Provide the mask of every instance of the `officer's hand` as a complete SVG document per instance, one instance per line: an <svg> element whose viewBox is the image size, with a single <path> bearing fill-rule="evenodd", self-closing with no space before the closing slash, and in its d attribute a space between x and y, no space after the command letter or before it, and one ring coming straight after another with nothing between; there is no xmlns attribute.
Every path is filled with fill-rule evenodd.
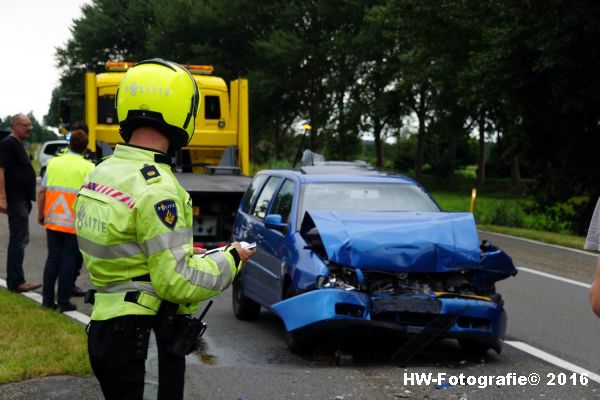
<svg viewBox="0 0 600 400"><path fill-rule="evenodd" d="M7 213L7 202L6 198L4 198L0 197L0 213Z"/></svg>
<svg viewBox="0 0 600 400"><path fill-rule="evenodd" d="M193 254L203 254L207 252L207 249L199 247L193 247Z"/></svg>
<svg viewBox="0 0 600 400"><path fill-rule="evenodd" d="M42 215L38 215L37 220L40 225L44 225L44 216Z"/></svg>
<svg viewBox="0 0 600 400"><path fill-rule="evenodd" d="M244 249L240 243L238 242L233 242L232 241L231 246L235 247L241 260L243 264L247 262L247 261L256 251L256 249Z"/></svg>

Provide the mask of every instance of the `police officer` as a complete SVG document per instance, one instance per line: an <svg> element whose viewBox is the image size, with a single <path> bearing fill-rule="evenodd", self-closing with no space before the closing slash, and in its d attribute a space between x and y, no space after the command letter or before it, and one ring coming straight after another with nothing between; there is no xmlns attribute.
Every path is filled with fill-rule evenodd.
<svg viewBox="0 0 600 400"><path fill-rule="evenodd" d="M167 152L178 149L187 144L193 134L201 96L190 72L176 64L158 58L138 63L126 72L115 98L122 138L128 143L117 145L113 156L98 165L85 182L75 203L77 237L84 260L97 291L93 297L93 309L88 335L88 349L92 368L107 399L183 399L185 356L171 350L173 343L179 339L192 315L198 310L200 302L216 295L229 286L253 251L244 249L236 241L222 250L202 257L194 256L192 229L191 197L180 185L170 170Z"/></svg>

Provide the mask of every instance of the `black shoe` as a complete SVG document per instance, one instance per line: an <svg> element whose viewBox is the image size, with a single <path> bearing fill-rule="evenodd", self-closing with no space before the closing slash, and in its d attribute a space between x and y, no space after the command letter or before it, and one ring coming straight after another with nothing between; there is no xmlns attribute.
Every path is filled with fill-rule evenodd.
<svg viewBox="0 0 600 400"><path fill-rule="evenodd" d="M71 297L84 297L86 293L86 291L77 286L74 286L71 291Z"/></svg>
<svg viewBox="0 0 600 400"><path fill-rule="evenodd" d="M62 303L58 305L58 307L61 313L67 312L69 311L73 311L77 309L77 306L74 304L70 302L66 302L68 303Z"/></svg>
<svg viewBox="0 0 600 400"><path fill-rule="evenodd" d="M56 310L58 307L59 306L55 303L54 302L50 303L43 302L42 305L43 308L46 308L52 310Z"/></svg>

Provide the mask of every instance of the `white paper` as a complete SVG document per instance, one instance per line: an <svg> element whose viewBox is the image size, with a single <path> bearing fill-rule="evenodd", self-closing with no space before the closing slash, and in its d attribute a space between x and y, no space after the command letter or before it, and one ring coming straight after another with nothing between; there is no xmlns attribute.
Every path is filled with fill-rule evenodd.
<svg viewBox="0 0 600 400"><path fill-rule="evenodd" d="M206 252L202 254L195 254L194 257L198 257L201 258L209 254L220 251L224 250L227 246L224 246L220 247L211 249ZM243 241L241 242L240 243L243 249L254 249L256 246L256 242L250 243Z"/></svg>

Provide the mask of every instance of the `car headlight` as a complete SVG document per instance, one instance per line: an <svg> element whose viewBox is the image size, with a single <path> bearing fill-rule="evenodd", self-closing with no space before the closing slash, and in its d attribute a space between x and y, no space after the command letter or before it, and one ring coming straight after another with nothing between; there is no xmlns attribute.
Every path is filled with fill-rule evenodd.
<svg viewBox="0 0 600 400"><path fill-rule="evenodd" d="M316 281L317 288L336 288L344 290L357 290L354 286L348 284L340 280L334 276L329 277L321 275L317 277L317 283Z"/></svg>
<svg viewBox="0 0 600 400"><path fill-rule="evenodd" d="M317 288L321 288L325 286L324 285L329 283L329 278L325 276L320 275L317 277L316 284Z"/></svg>

